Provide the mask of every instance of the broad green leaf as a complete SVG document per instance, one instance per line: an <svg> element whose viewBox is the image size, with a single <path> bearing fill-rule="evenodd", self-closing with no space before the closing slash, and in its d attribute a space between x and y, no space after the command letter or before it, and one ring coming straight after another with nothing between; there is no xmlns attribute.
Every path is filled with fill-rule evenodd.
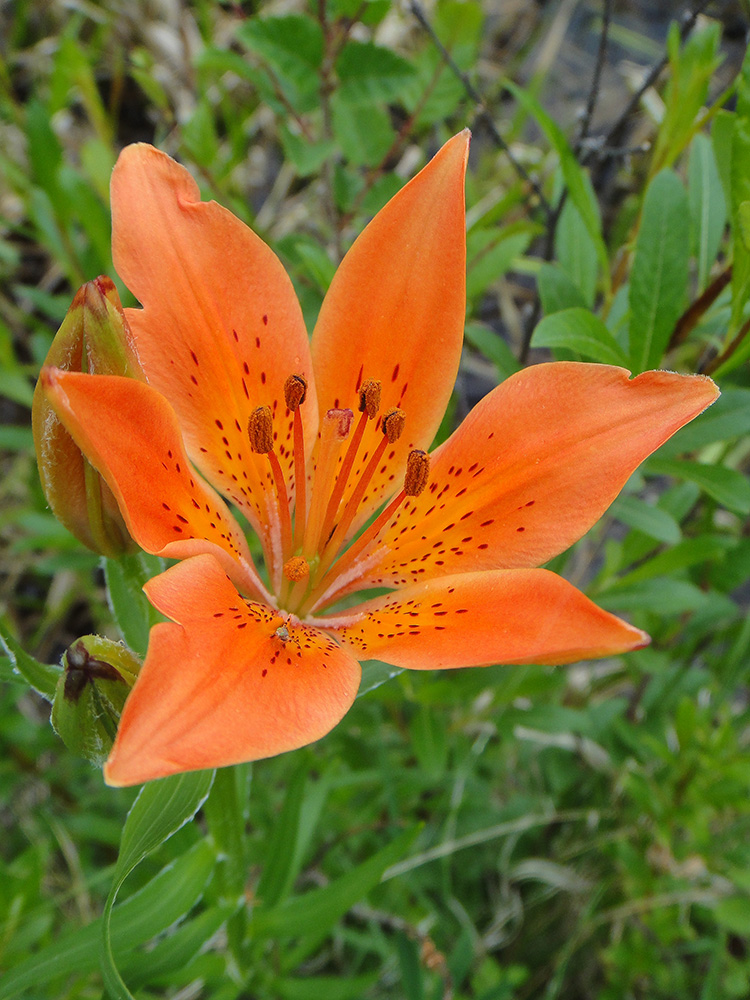
<svg viewBox="0 0 750 1000"><path fill-rule="evenodd" d="M733 141L736 117L734 112L722 109L715 114L711 131L711 141L718 173L722 186L725 201L725 205L732 203L731 165Z"/></svg>
<svg viewBox="0 0 750 1000"><path fill-rule="evenodd" d="M602 321L586 309L572 308L543 317L535 329L532 338L532 345L538 347L563 348L574 351L594 361L621 366L627 366L627 360L624 354Z"/></svg>
<svg viewBox="0 0 750 1000"><path fill-rule="evenodd" d="M139 793L126 819L111 889L106 902L102 918L102 947L101 960L104 982L112 1000L132 1000L132 996L125 985L118 971L112 950L111 931L112 908L120 888L127 876L145 856L165 841L193 817L208 796L214 776L214 771L201 771L176 775L145 784Z"/></svg>
<svg viewBox="0 0 750 1000"><path fill-rule="evenodd" d="M745 306L750 292L750 251L746 243L741 219L742 205L750 201L750 49L745 56L741 70L737 78L737 102L731 141L730 166L730 215L733 249L732 294L732 313L729 336L741 326Z"/></svg>
<svg viewBox="0 0 750 1000"><path fill-rule="evenodd" d="M586 231L596 249L596 254L605 279L609 273L609 264L607 251L601 234L601 223L596 203L591 194L591 186L588 177L577 160L562 130L547 113L530 93L506 78L503 82L505 87L510 91L526 111L533 116L556 151L560 160L560 167L569 196L579 213Z"/></svg>
<svg viewBox="0 0 750 1000"><path fill-rule="evenodd" d="M255 17L247 19L237 31L237 37L269 67L295 110L301 112L313 110L317 105L319 98L320 70L324 48L323 32L320 26L313 18L293 14L279 17Z"/></svg>
<svg viewBox="0 0 750 1000"><path fill-rule="evenodd" d="M209 841L204 839L197 843L177 860L164 868L141 889L115 908L112 914L112 945L118 960L127 968L128 963L143 963L143 956L133 956L133 950L181 919L200 899L215 864L215 852ZM98 918L87 926L64 935L12 969L6 971L0 982L0 1000L7 1000L24 990L33 989L37 996L52 996L45 986L63 977L90 973L98 969L102 919Z"/></svg>
<svg viewBox="0 0 750 1000"><path fill-rule="evenodd" d="M651 473L670 475L694 482L723 506L742 514L750 514L750 482L746 476L735 470L719 465L709 465L694 461L665 459L654 457L648 460L648 469Z"/></svg>
<svg viewBox="0 0 750 1000"><path fill-rule="evenodd" d="M124 972L131 983L136 986L160 980L185 968L208 942L213 938L232 915L236 908L224 904L211 907L182 925L149 949L147 955L130 956L121 963Z"/></svg>
<svg viewBox="0 0 750 1000"><path fill-rule="evenodd" d="M288 899L279 906L269 909L258 907L253 915L251 930L252 934L277 939L283 939L304 936L313 936L317 939L324 937L341 917L356 903L365 897L380 881L385 870L404 856L419 831L415 828L403 832L370 858L342 875L328 885Z"/></svg>
<svg viewBox="0 0 750 1000"><path fill-rule="evenodd" d="M110 607L127 645L142 658L146 654L150 627L163 619L150 603L142 590L143 584L164 570L164 562L158 558L141 552L116 559L103 560Z"/></svg>
<svg viewBox="0 0 750 1000"><path fill-rule="evenodd" d="M583 300L579 303L568 303L592 307L595 299L599 270L599 260L597 246L590 234L580 212L571 198L567 198L555 230L554 244L556 260L578 290ZM598 208L595 195L588 176L584 174L583 178L587 196L592 212L598 220Z"/></svg>
<svg viewBox="0 0 750 1000"><path fill-rule="evenodd" d="M678 543L682 537L680 526L676 520L667 512L635 496L629 495L621 495L615 501L608 512L619 521L659 541L672 545Z"/></svg>
<svg viewBox="0 0 750 1000"><path fill-rule="evenodd" d="M354 106L366 106L378 102L387 103L400 97L403 86L414 76L415 71L411 64L391 50L373 43L350 40L345 44L336 60L335 67L340 83L339 93L341 99Z"/></svg>
<svg viewBox="0 0 750 1000"><path fill-rule="evenodd" d="M687 195L681 181L672 171L664 170L653 179L646 192L631 272L629 297L630 305L629 340L631 364L634 372L638 373L659 366L676 322L683 310L687 288L690 246L689 209Z"/></svg>
<svg viewBox="0 0 750 1000"><path fill-rule="evenodd" d="M0 371L0 395L20 404L30 408L32 404L33 394L33 388L28 378L18 373L7 371Z"/></svg>
<svg viewBox="0 0 750 1000"><path fill-rule="evenodd" d="M318 172L325 161L334 154L336 147L332 140L312 141L291 131L287 124L282 124L280 131L280 135L285 156L292 164L299 175L304 177Z"/></svg>
<svg viewBox="0 0 750 1000"><path fill-rule="evenodd" d="M692 226L692 247L698 266L698 289L703 291L708 281L710 269L717 256L727 220L725 200L718 169L710 140L704 134L697 134L692 141L688 163L688 195Z"/></svg>
<svg viewBox="0 0 750 1000"><path fill-rule="evenodd" d="M544 315L546 316L572 308L587 308L587 303L579 287L562 267L556 264L542 263L537 274L537 285Z"/></svg>
<svg viewBox="0 0 750 1000"><path fill-rule="evenodd" d="M16 672L21 675L28 684L49 701L53 700L57 683L61 673L61 668L39 662L24 650L12 634L9 623L3 618L0 622L0 646L4 650Z"/></svg>
<svg viewBox="0 0 750 1000"><path fill-rule="evenodd" d="M369 108L366 114L342 100L338 94L334 94L332 102L332 118L334 133L344 155L352 166L375 166L385 157L395 140L396 135L392 127L389 114L383 109L374 105Z"/></svg>

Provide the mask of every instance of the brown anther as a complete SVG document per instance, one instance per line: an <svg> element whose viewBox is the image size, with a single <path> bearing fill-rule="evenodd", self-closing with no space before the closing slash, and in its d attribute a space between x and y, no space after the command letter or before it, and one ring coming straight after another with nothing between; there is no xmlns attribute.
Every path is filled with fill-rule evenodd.
<svg viewBox="0 0 750 1000"><path fill-rule="evenodd" d="M430 459L428 454L421 450L412 450L408 456L406 473L403 488L407 496L418 496L423 492L429 480Z"/></svg>
<svg viewBox="0 0 750 1000"><path fill-rule="evenodd" d="M382 423L382 429L385 436L391 444L396 442L402 434L405 421L405 415L404 411L398 408L392 408L383 416Z"/></svg>
<svg viewBox="0 0 750 1000"><path fill-rule="evenodd" d="M283 568L283 572L286 578L293 582L298 582L307 578L310 572L310 568L307 560L300 556L294 556L285 563Z"/></svg>
<svg viewBox="0 0 750 1000"><path fill-rule="evenodd" d="M331 422L334 426L335 433L339 440L345 440L348 436L350 432L354 414L352 410L348 409L329 409L326 413L324 419Z"/></svg>
<svg viewBox="0 0 750 1000"><path fill-rule="evenodd" d="M266 454L273 450L273 428L272 413L270 407L263 405L253 410L248 421L248 434L252 450L257 453Z"/></svg>
<svg viewBox="0 0 750 1000"><path fill-rule="evenodd" d="M374 419L379 409L380 405L382 385L379 380L371 379L366 379L362 384L359 391L359 412L366 412L369 419Z"/></svg>
<svg viewBox="0 0 750 1000"><path fill-rule="evenodd" d="M301 374L292 374L287 377L284 384L284 395L287 408L291 411L296 411L301 404L305 401L307 389L307 380Z"/></svg>

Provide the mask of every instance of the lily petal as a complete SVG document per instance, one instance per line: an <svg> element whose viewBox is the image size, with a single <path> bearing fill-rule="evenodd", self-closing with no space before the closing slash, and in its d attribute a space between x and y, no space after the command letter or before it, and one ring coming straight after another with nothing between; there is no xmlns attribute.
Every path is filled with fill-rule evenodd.
<svg viewBox="0 0 750 1000"><path fill-rule="evenodd" d="M376 562L357 585L398 585L469 570L538 566L568 548L602 516L637 466L672 434L717 399L718 389L709 378L658 371L646 372L632 379L624 368L572 363L537 364L511 377L481 400L451 437L431 457L430 484L423 494L406 502L380 537Z"/></svg>
<svg viewBox="0 0 750 1000"><path fill-rule="evenodd" d="M304 374L312 403L305 426L309 455L317 430L314 381L307 334L291 281L271 249L234 215L215 202L201 202L198 186L185 168L151 146L140 144L127 147L120 155L112 176L113 258L118 272L144 309L126 310L142 365L149 381L170 401L179 418L191 459L210 481L228 497L233 493L231 473L239 475L236 453L243 448L246 452L242 465L249 479L249 490L260 497L261 505L269 498L266 460L250 455L245 435L249 413L257 406L269 405L274 415L279 457L289 481L294 479L291 450L293 421L284 404L283 384L289 373ZM263 526L251 504L242 504L243 511L261 535Z"/></svg>
<svg viewBox="0 0 750 1000"><path fill-rule="evenodd" d="M212 556L199 556L176 565L149 582L144 589L154 605L175 622L156 625L151 632L148 654L124 709L113 749L104 770L107 782L114 785L131 785L178 772L222 766L267 757L307 745L329 732L349 709L357 692L361 674L358 663L319 630L281 616L268 606L243 600Z"/></svg>
<svg viewBox="0 0 750 1000"><path fill-rule="evenodd" d="M250 593L262 598L267 594L256 572L243 534L221 497L194 471L186 454L175 413L164 397L149 385L124 377L91 375L44 368L41 375L44 389L69 433L112 490L132 537L146 552L178 559L210 551L235 581Z"/></svg>
<svg viewBox="0 0 750 1000"><path fill-rule="evenodd" d="M358 659L374 658L410 669L452 668L503 663L561 664L624 652L649 644L649 635L599 608L566 580L542 568L462 574L409 587L361 605L335 620L321 619L320 624Z"/></svg>
<svg viewBox="0 0 750 1000"><path fill-rule="evenodd" d="M391 448L383 469L375 474L354 527L362 522L400 484L409 450L429 447L447 405L459 366L465 311L465 237L464 178L470 136L467 130L448 141L426 167L392 198L359 236L341 264L326 295L313 336L312 349L321 413L331 407L359 409L358 389L363 379L376 379L382 382L381 413L396 405L405 411L406 421L403 437ZM382 436L375 420L369 422L359 455L371 455ZM362 458L345 494L347 499L367 459Z"/></svg>

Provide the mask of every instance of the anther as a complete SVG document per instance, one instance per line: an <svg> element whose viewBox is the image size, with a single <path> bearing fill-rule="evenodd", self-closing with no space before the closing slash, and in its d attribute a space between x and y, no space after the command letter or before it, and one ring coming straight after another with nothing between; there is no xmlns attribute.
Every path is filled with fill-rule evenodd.
<svg viewBox="0 0 750 1000"><path fill-rule="evenodd" d="M379 380L371 379L366 379L362 384L359 391L359 408L360 412L366 412L369 419L374 419L378 412L380 405L382 384Z"/></svg>
<svg viewBox="0 0 750 1000"><path fill-rule="evenodd" d="M403 489L407 496L418 496L423 492L429 480L429 472L430 462L429 455L423 450L414 450L409 453Z"/></svg>
<svg viewBox="0 0 750 1000"><path fill-rule="evenodd" d="M284 565L283 570L285 576L289 581L298 582L307 578L310 572L310 567L306 559L300 556L294 556L287 561Z"/></svg>
<svg viewBox="0 0 750 1000"><path fill-rule="evenodd" d="M382 429L384 434L387 438L389 443L395 443L402 434L405 422L405 415L404 411L395 407L386 412L382 421Z"/></svg>
<svg viewBox="0 0 750 1000"><path fill-rule="evenodd" d="M307 390L307 380L301 374L292 374L287 377L284 384L284 395L287 408L291 411L296 411L301 404L305 401Z"/></svg>
<svg viewBox="0 0 750 1000"><path fill-rule="evenodd" d="M273 450L273 426L272 415L270 407L264 405L254 409L250 415L248 422L248 434L252 450L257 453L266 454Z"/></svg>

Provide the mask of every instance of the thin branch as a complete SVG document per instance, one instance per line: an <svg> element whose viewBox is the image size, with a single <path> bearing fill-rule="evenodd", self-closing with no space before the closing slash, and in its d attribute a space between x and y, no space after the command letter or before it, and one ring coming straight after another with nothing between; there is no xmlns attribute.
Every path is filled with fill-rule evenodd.
<svg viewBox="0 0 750 1000"><path fill-rule="evenodd" d="M716 300L724 289L730 283L732 276L732 265L730 264L722 270L705 289L701 295L685 310L676 323L667 348L668 352L685 341L700 319Z"/></svg>
<svg viewBox="0 0 750 1000"><path fill-rule="evenodd" d="M505 140L495 126L493 118L482 97L466 74L459 68L433 28L421 6L416 0L410 0L411 12L440 54L446 65L462 84L467 94L475 103L477 121L483 121L496 145L503 150L513 168L519 176L534 192L545 214L549 218L553 210L551 205L543 193L539 185L516 158Z"/></svg>
<svg viewBox="0 0 750 1000"><path fill-rule="evenodd" d="M575 147L576 155L580 154L581 149L587 138L600 90L601 79L606 57L613 0L603 0L602 25L593 76L584 113L580 123L578 137Z"/></svg>

